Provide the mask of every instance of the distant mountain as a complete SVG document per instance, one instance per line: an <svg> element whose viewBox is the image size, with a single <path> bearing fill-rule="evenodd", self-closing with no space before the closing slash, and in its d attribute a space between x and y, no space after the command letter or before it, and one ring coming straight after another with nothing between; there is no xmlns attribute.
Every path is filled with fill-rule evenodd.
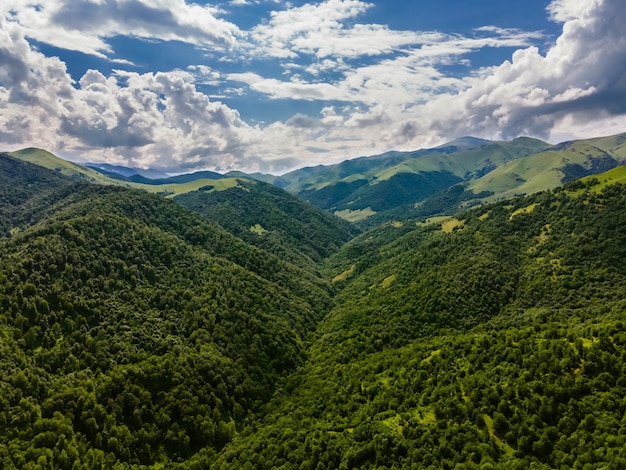
<svg viewBox="0 0 626 470"><path fill-rule="evenodd" d="M622 164L626 161L626 133L612 136L581 140L552 145L539 140L523 137L510 141L496 142L470 137L463 137L437 147L409 152L392 152L347 160L337 164L303 168L280 176L257 173L229 172L225 175L208 170L171 177L154 179L135 173L137 169L102 165L98 171L62 160L43 150L27 149L11 153L18 158L36 163L76 178L104 184L114 184L141 189L167 197L172 197L194 191L218 191L241 186L241 181L250 180L269 183L286 190L320 208L364 228L369 228L387 221L448 215L469 207L552 188L572 180L601 172Z"/></svg>
<svg viewBox="0 0 626 470"><path fill-rule="evenodd" d="M283 175L284 179L291 182L286 189L292 192L297 193L310 188L320 189L329 184L335 184L339 180L369 180L383 169L392 167L406 160L415 159L430 155L442 155L469 150L491 142L487 140L470 137L464 137L438 147L407 152L392 151L381 154L350 159L334 165L321 165L313 167L306 167Z"/></svg>
<svg viewBox="0 0 626 470"><path fill-rule="evenodd" d="M111 173L120 175L124 177L130 177L136 175L138 175L148 179L163 179L171 177L166 173L151 169L146 169L127 167L102 163L84 163L83 165L94 169L103 171L110 175Z"/></svg>
<svg viewBox="0 0 626 470"><path fill-rule="evenodd" d="M383 157L372 157L346 161L298 179L286 188L317 206L365 226L371 226L410 212L420 202L458 183L480 177L507 162L528 156L548 147L547 143L533 139L521 138L508 142L486 142L470 138L434 149L421 150L416 152L387 154Z"/></svg>
<svg viewBox="0 0 626 470"><path fill-rule="evenodd" d="M71 162L62 159L45 150L36 148L28 148L8 153L12 157L50 169L77 181L84 181L105 184L110 184L115 183L113 179L107 177L100 172L94 169Z"/></svg>
<svg viewBox="0 0 626 470"><path fill-rule="evenodd" d="M613 136L562 143L554 146L535 139L518 138L508 142L492 142L471 138L463 138L437 148L408 152L392 152L377 156L348 160L336 165L303 169L284 176L292 181L287 189L317 206L364 227L371 227L388 220L427 217L439 214L453 214L462 208L552 188L577 178L601 172L626 162L626 133Z"/></svg>
<svg viewBox="0 0 626 470"><path fill-rule="evenodd" d="M289 185L289 181L281 176L277 176L269 174L259 173L246 173L239 171L230 171L226 173L225 172L225 176L231 178L241 178L250 179L263 182L268 183L281 188L284 188Z"/></svg>

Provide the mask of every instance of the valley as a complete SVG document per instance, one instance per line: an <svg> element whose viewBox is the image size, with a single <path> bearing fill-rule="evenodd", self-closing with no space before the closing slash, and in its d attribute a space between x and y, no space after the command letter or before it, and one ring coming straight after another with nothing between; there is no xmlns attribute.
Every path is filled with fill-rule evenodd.
<svg viewBox="0 0 626 470"><path fill-rule="evenodd" d="M434 149L389 153L280 175L181 175L174 178L114 173L121 168L98 169L67 162L37 148L0 154L0 464L4 468L213 468L217 469L456 468L624 468L626 464L626 331L626 185L626 133L614 136L552 145L531 138L495 143L468 137Z"/></svg>

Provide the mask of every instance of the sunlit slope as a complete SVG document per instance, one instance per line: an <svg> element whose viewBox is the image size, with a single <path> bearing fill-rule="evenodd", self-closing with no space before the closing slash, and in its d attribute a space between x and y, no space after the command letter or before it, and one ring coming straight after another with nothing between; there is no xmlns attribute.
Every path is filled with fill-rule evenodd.
<svg viewBox="0 0 626 470"><path fill-rule="evenodd" d="M613 154L592 145L585 141L573 143L564 148L537 153L526 158L510 162L498 168L479 179L472 181L468 184L467 189L479 193L483 191L488 191L494 193L486 200L503 199L519 195L530 194L540 191L557 187L565 182L587 175L602 172L618 165L620 161Z"/></svg>
<svg viewBox="0 0 626 470"><path fill-rule="evenodd" d="M120 184L116 181L91 168L82 166L62 159L45 150L36 148L28 148L8 153L13 157L31 163L56 171L73 179L103 184Z"/></svg>
<svg viewBox="0 0 626 470"><path fill-rule="evenodd" d="M349 183L361 180L368 181L378 178L385 169L400 165L404 162L431 156L435 159L439 156L464 152L490 143L490 141L471 137L464 137L435 148L418 150L410 152L403 152L393 151L378 155L347 160L337 164L331 165L302 168L282 176L291 182L286 189L291 192L296 193L305 190L319 190L339 182ZM432 163L425 163L422 171L431 171ZM386 174L394 173L392 169Z"/></svg>
<svg viewBox="0 0 626 470"><path fill-rule="evenodd" d="M203 189L209 191L218 191L238 186L238 178L203 179L199 179L187 182L177 183L149 184L138 183L110 177L92 168L64 160L45 150L34 148L30 148L8 153L13 157L53 170L78 181L83 181L100 184L115 185L144 190L148 192L171 197L193 191Z"/></svg>
<svg viewBox="0 0 626 470"><path fill-rule="evenodd" d="M431 152L427 154L420 154L413 158L392 156L384 158L345 162L318 175L311 178L308 185L304 184L297 194L317 206L333 212L349 220L358 220L370 225L397 217L396 213L409 213L413 205L458 183L476 178L492 171L507 162L525 157L547 147L545 142L527 138L520 138L509 142L491 142L463 151L444 153ZM337 173L348 166L369 165L367 173L349 172L347 176L337 179Z"/></svg>

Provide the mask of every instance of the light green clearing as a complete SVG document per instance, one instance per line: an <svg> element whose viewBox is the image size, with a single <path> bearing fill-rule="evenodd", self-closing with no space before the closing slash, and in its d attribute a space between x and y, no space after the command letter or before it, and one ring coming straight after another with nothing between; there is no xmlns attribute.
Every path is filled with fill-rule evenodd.
<svg viewBox="0 0 626 470"><path fill-rule="evenodd" d="M591 188L592 191L599 192L609 185L621 183L626 185L626 166L620 166L601 174L589 176L581 179L582 182L586 183L595 179L599 182ZM570 195L577 196L581 194L585 190L579 190L581 191L570 192Z"/></svg>
<svg viewBox="0 0 626 470"><path fill-rule="evenodd" d="M434 410L427 409L422 410L416 410L414 414L415 418L417 418L420 423L424 425L432 425L436 423L437 419Z"/></svg>
<svg viewBox="0 0 626 470"><path fill-rule="evenodd" d="M376 214L370 207L366 207L368 208L357 210L351 210L347 209L340 211L335 212L334 214L339 217L343 219L351 222L355 222L363 220L367 218Z"/></svg>
<svg viewBox="0 0 626 470"><path fill-rule="evenodd" d="M527 214L532 213L537 206L539 204L535 203L534 203L530 205L525 207L520 208L516 210L509 216L509 220L511 220L516 216L520 214Z"/></svg>
<svg viewBox="0 0 626 470"><path fill-rule="evenodd" d="M401 417L398 413L394 416L386 419L382 421L383 424L388 427L391 431L397 433L395 434L402 435L403 433L403 428L400 423L401 421Z"/></svg>
<svg viewBox="0 0 626 470"><path fill-rule="evenodd" d="M132 187L144 190L151 193L162 194L168 197L172 197L190 192L195 191L207 186L212 186L213 188L209 190L211 192L216 191L220 191L239 186L239 180L235 178L226 178L217 180L203 179L181 184L172 183L174 184L153 185L141 184L131 184Z"/></svg>
<svg viewBox="0 0 626 470"><path fill-rule="evenodd" d="M453 232L454 229L458 227L461 228L465 225L465 221L459 220L455 218L450 218L442 223L442 231L445 233L449 233Z"/></svg>
<svg viewBox="0 0 626 470"><path fill-rule="evenodd" d="M441 349L437 349L437 350L432 351L430 355L421 361L423 364L427 364L431 362L433 359L441 354Z"/></svg>
<svg viewBox="0 0 626 470"><path fill-rule="evenodd" d="M501 449L503 449L507 455L513 455L515 451L509 444L501 440L495 433L493 427L493 420L488 414L483 414L483 419L487 428L489 435Z"/></svg>
<svg viewBox="0 0 626 470"><path fill-rule="evenodd" d="M261 225L257 223L249 228L250 232L254 233L260 236L261 236L266 233L268 233L268 230L264 229Z"/></svg>
<svg viewBox="0 0 626 470"><path fill-rule="evenodd" d="M437 216L426 219L425 221L419 221L415 224L419 227L430 226L428 225L438 224L451 218L450 216Z"/></svg>
<svg viewBox="0 0 626 470"><path fill-rule="evenodd" d="M349 269L335 276L332 280L333 284L334 283L346 280L349 277L354 273L356 265L354 263Z"/></svg>
<svg viewBox="0 0 626 470"><path fill-rule="evenodd" d="M396 279L396 275L394 274L390 276L389 276L382 281L381 286L384 288L388 288Z"/></svg>

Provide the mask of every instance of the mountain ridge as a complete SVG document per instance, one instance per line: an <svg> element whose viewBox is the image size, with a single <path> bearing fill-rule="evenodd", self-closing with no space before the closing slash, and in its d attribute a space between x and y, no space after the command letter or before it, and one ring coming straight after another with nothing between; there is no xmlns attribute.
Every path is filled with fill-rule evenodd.
<svg viewBox="0 0 626 470"><path fill-rule="evenodd" d="M609 136L563 142L555 145L527 137L519 137L510 141L492 141L471 137L463 137L436 147L406 152L392 151L381 154L354 158L335 164L306 167L278 176L262 174L199 172L158 179L150 179L135 172L139 170L118 168L125 176L100 170L102 174L86 173L71 163L61 164L44 151L40 163L47 167L70 172L77 178L84 177L107 184L118 184L142 189L169 197L209 188L215 192L239 185L238 180L252 180L266 182L284 189L322 209L331 212L364 228L398 218L414 218L450 215L463 208L514 196L552 188L573 179L607 170L626 162L626 133ZM36 162L36 150L26 149L13 154ZM541 174L535 170L546 166L546 160L552 165Z"/></svg>

